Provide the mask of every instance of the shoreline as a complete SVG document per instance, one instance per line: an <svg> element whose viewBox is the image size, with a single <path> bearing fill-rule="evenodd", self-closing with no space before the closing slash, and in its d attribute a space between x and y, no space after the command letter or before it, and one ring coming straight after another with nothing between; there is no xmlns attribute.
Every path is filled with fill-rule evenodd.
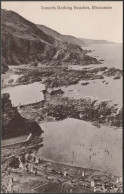
<svg viewBox="0 0 124 194"><path fill-rule="evenodd" d="M95 186L98 192L102 191L98 184L105 185L107 180L108 185L107 192L109 188L110 189L111 185L113 185L113 190L111 191L114 191L114 186L115 188L117 184L117 188L121 190L121 183L120 181L118 185L116 182L117 179L121 179L119 178L121 177L113 175L109 173L96 170L74 166L63 164L48 160L41 159L41 162L37 164L38 165L32 163L29 165L33 166L33 168L37 169L37 175L34 175L34 173L27 174L25 164L23 164L23 168L21 171L21 175L22 176L18 175L18 169L16 170L11 171L11 177L15 177L16 179L16 184L18 181L19 185L20 191L25 192L27 192L33 190L34 193L39 193L39 191L42 192L46 193L49 188L50 184L54 184L53 192L62 192L62 186L63 182L70 182L72 189L73 192L78 192L79 194L82 190L87 193L88 192L94 192L93 188L90 184L91 180L95 179ZM30 182L33 177L33 181L37 181L37 185L33 183L34 187L30 187ZM7 172L6 175L3 172L3 168L2 170L2 178L4 174L4 177L8 176ZM22 177L26 177L26 187L25 185ZM42 185L46 185L45 188L42 188ZM84 176L80 176L83 172ZM42 176L42 180L38 179ZM4 190L4 186L0 189ZM64 175L64 174L66 170L66 175ZM58 187L59 184L59 189Z"/></svg>
<svg viewBox="0 0 124 194"><path fill-rule="evenodd" d="M42 125L46 123L51 125L54 121L56 124L60 122L64 122L65 119L69 118L76 119L80 121L85 122L84 121L90 124L94 127L98 128L98 130L102 130L102 127L110 127L113 131L117 130L122 131L122 129L120 125L121 121L119 121L120 123L116 124L118 126L111 125L111 122L106 123L104 118L100 119L99 114L104 114L105 111L112 110L113 113L116 109L116 106L111 108L111 106L106 105L107 101L103 100L104 101L96 101L96 99L92 100L89 98L83 99L71 99L64 96L61 84L63 84L66 88L72 85L73 81L73 74L75 74L78 79L74 84L78 83L79 80L82 79L82 73L87 73L87 77L82 81L88 82L90 79L95 81L97 79L102 81L104 79L100 79L100 74L104 74L105 79L108 75L110 73L112 77L116 76L117 70L116 68L111 70L111 68L97 67L96 66L92 69L85 70L85 72L77 70L71 70L67 71L67 68L62 66L58 67L53 67L53 72L55 69L55 74L50 74L51 67L44 67L40 69L39 67L33 67L24 65L21 70L21 67L16 67L13 73L16 74L17 71L22 76L16 81L16 86L25 85L31 84L35 82L41 82L45 85L46 89L44 96L45 100L43 104L42 101L37 102L29 104L23 105L18 110L22 117L29 119L34 119L37 123ZM50 162L52 167L56 166L56 168L60 168L59 170L60 174L55 175L48 171L45 166L41 166L45 171L45 175L43 171L42 173L44 174L46 183L42 184L42 182L39 183L39 186L36 186L37 189L34 188L34 193L37 192L40 186L46 184L47 189L42 191L47 191L49 186L55 182L55 188L57 189L59 184L59 180L63 179L63 176L60 171L65 168L74 169L77 173L79 170L77 169L85 169L85 171L91 173L92 175L96 172L100 173L99 178L101 181L103 176L108 177L110 175L116 177L113 173L109 173L104 171L100 171L96 168L92 169L89 165L89 168L84 168L79 165L71 165L71 162L68 163L58 162L55 160L45 159L45 156L43 159L45 165ZM36 149L36 150L43 149L46 137L45 137L43 141L37 139L30 143L26 142L27 143L26 150L24 144L21 149L20 144L15 148L14 145L9 145L8 147L11 147L8 152L7 148L2 148L2 151L6 152L9 156L13 149L17 150L16 157L25 155L26 153ZM77 182L77 186L74 186L74 190L79 192L83 190L83 188L85 192L93 192L93 189L88 182L90 179L86 182L87 186L85 188L85 180L80 179L81 183L79 185L78 180L78 176L74 174L74 178ZM90 113L91 107L93 111L96 110L96 107L103 108L103 112L99 113L94 120L91 113L91 115L87 115L87 113ZM29 186L31 182L30 178L30 175L26 174L25 169L23 173L24 173L28 180ZM67 76L59 82L59 78L58 80L56 76L61 78L60 74ZM19 173L11 173L18 178L16 179L21 180ZM109 185L113 178L110 178L108 182ZM24 192L27 192L29 190L25 188ZM36 176L35 181L40 179ZM60 185L59 192L62 188L60 183ZM60 83L60 86L56 87L58 83ZM114 120L115 116L110 118ZM119 69L120 76L121 78L121 72ZM26 80L27 76L30 79ZM9 160L5 159L6 163ZM51 180L55 178L54 182ZM45 74L47 70L48 74ZM50 85L51 82L54 85ZM87 86L81 86L86 88ZM114 181L114 187L116 184ZM26 187L23 184L22 187ZM31 177L34 176L32 173ZM74 184L72 179L72 184ZM59 176L61 174L61 178ZM40 187L40 191L42 190ZM53 96L52 91L54 94Z"/></svg>

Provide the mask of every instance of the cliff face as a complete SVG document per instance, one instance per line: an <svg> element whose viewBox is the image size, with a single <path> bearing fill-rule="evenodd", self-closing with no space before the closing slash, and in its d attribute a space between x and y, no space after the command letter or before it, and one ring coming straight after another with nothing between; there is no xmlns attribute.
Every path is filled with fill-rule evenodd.
<svg viewBox="0 0 124 194"><path fill-rule="evenodd" d="M4 57L2 57L1 60L2 65L1 68L1 73L6 73L4 72L8 71L9 68L8 67L6 61Z"/></svg>
<svg viewBox="0 0 124 194"><path fill-rule="evenodd" d="M96 40L88 39L80 38L81 41L84 41L87 45L94 44L114 44L114 42L103 40Z"/></svg>
<svg viewBox="0 0 124 194"><path fill-rule="evenodd" d="M2 10L1 16L1 20L2 42L2 73L3 73L8 70L7 69L9 65L18 65L24 63L29 63L34 61L38 61L44 63L50 64L51 62L53 65L59 60L60 60L66 64L66 63L70 62L70 63L74 62L75 64L82 65L86 65L90 63L101 63L96 59L86 55L83 49L78 45L77 45L70 41L71 42L63 41L59 40L52 36L47 34L44 32L34 24L31 22L25 19L18 14L12 11Z"/></svg>
<svg viewBox="0 0 124 194"><path fill-rule="evenodd" d="M13 107L12 108L11 100L8 98L10 97L8 93L3 93L1 99L2 97L2 139L10 138L23 135L29 135L27 134L32 133L34 135L39 135L43 132L39 125L34 121L29 120L21 116L17 110L17 108Z"/></svg>
<svg viewBox="0 0 124 194"><path fill-rule="evenodd" d="M56 39L63 42L69 42L69 43L81 46L85 46L88 44L84 43L86 42L82 40L73 36L67 35L63 35L57 32L56 31L49 28L43 25L37 25L37 27L43 31L45 33L49 35L51 35Z"/></svg>

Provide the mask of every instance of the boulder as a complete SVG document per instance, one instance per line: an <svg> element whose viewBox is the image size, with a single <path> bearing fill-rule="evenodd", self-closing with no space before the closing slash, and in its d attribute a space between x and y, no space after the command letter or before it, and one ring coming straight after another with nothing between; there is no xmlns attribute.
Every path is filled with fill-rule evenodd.
<svg viewBox="0 0 124 194"><path fill-rule="evenodd" d="M59 95L64 94L64 91L60 89L56 89L58 90L54 90L49 94L52 95Z"/></svg>
<svg viewBox="0 0 124 194"><path fill-rule="evenodd" d="M85 82L80 84L84 86L89 84L89 82Z"/></svg>

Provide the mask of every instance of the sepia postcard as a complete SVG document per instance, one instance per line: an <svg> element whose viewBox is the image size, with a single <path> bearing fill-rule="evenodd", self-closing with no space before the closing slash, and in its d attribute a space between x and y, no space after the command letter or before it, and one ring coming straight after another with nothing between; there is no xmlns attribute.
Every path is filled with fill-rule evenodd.
<svg viewBox="0 0 124 194"><path fill-rule="evenodd" d="M123 31L123 1L2 1L1 4L1 130L1 193L123 193L123 145L122 92L123 84L122 47L123 41L122 37Z"/></svg>

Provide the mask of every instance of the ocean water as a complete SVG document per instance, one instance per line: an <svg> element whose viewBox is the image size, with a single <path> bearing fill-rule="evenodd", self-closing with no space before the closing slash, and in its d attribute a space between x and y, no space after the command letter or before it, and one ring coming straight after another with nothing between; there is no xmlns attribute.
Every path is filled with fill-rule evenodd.
<svg viewBox="0 0 124 194"><path fill-rule="evenodd" d="M99 170L106 171L106 170L111 173L117 175L122 175L122 129L115 130L109 127L103 126L102 125L100 129L94 126L89 122L79 120L77 119L69 118L62 121L41 123L40 125L44 131L43 135L44 139L43 144L45 145L37 152L38 156L54 161L68 164L82 167L87 168L91 168Z"/></svg>
<svg viewBox="0 0 124 194"><path fill-rule="evenodd" d="M104 77L104 79L99 80L81 81L77 84L75 85L71 85L67 87L61 87L61 89L65 92L64 96L71 98L78 99L84 98L88 96L92 97L92 96L97 98L100 100L112 100L113 105L114 104L118 104L119 108L123 107L122 106L122 102L123 84L123 79L113 79L113 77ZM69 66L69 69L79 70L83 70L85 68L91 69L105 66L109 68L113 67L121 69L123 69L122 62L122 44L96 44L89 46L85 47L81 47L84 49L91 50L93 51L87 54L94 57L96 57L98 60L103 59L102 64L95 64L97 65L91 64L86 66L72 65ZM84 82L89 82L89 84L84 86L80 84ZM103 84L103 80L105 81ZM101 73L102 72L98 73L101 74Z"/></svg>
<svg viewBox="0 0 124 194"><path fill-rule="evenodd" d="M102 64L100 66L113 67L121 69L123 69L123 63L122 65L123 58L123 54L122 56L123 50L123 45L121 44L94 44L86 47L82 47L82 48L87 50L91 50L93 51L87 54L94 57L95 57L99 60L105 60L100 62L102 62Z"/></svg>

